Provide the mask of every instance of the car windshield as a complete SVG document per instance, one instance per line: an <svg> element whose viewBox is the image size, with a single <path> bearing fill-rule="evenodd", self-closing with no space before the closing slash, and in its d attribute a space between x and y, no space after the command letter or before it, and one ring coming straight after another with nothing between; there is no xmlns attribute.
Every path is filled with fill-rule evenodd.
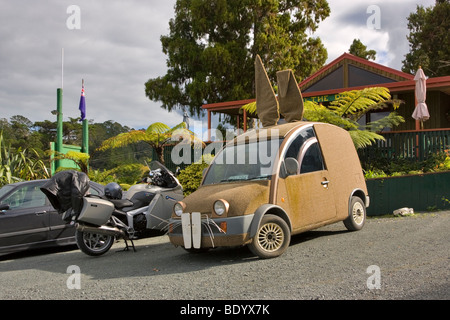
<svg viewBox="0 0 450 320"><path fill-rule="evenodd" d="M272 139L254 142L250 142L234 145L228 145L217 154L210 166L203 182L203 185L213 184L237 181L258 180L266 180L270 179L273 173L273 168L282 139Z"/></svg>

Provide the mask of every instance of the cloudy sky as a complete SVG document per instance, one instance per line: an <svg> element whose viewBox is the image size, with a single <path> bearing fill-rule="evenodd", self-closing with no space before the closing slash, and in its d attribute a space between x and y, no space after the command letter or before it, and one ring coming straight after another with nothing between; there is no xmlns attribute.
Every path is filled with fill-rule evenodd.
<svg viewBox="0 0 450 320"><path fill-rule="evenodd" d="M82 78L85 82L87 118L99 122L112 120L132 128L143 128L156 121L160 121L172 126L182 121L182 113L169 113L160 107L159 103L151 101L144 94L144 84L149 79L164 75L166 71L166 58L161 49L160 36L168 34L168 22L174 15L175 0L99 0L95 1L79 0L15 0L0 0L0 118L10 119L12 115L23 115L32 121L57 120L50 112L56 108L56 89L63 86L63 111L64 119L80 117L78 107ZM328 51L328 63L347 51L355 38L359 39L369 48L377 51L377 63L400 70L404 56L409 50L406 38L408 32L406 17L415 10L418 4L428 7L434 4L435 0L328 0L332 14L320 24L319 29L313 36L320 37ZM62 70L62 48L64 52L64 66Z"/></svg>

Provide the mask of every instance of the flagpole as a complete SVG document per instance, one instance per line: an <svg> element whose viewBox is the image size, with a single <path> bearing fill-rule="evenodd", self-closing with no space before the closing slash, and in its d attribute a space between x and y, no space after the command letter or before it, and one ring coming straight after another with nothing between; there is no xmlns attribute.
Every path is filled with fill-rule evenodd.
<svg viewBox="0 0 450 320"><path fill-rule="evenodd" d="M57 108L56 112L57 116L57 132L55 148L56 153L58 154L62 153L63 145L63 114L62 110L63 98L63 76L64 54L64 50L62 47L61 52L61 88L57 88ZM61 160L56 160L55 171L61 166Z"/></svg>
<svg viewBox="0 0 450 320"><path fill-rule="evenodd" d="M63 70L64 64L64 48L61 48L61 89L63 89L63 78L64 74Z"/></svg>
<svg viewBox="0 0 450 320"><path fill-rule="evenodd" d="M82 143L82 152L85 153L89 154L89 145L88 126L88 120L86 119L83 120L82 128L83 132Z"/></svg>

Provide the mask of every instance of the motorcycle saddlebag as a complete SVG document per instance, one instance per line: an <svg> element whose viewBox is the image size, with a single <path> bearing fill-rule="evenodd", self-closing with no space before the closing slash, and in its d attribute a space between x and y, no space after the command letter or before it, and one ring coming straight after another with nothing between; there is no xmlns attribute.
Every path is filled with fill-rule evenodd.
<svg viewBox="0 0 450 320"><path fill-rule="evenodd" d="M83 207L79 216L78 217L77 221L88 223L93 225L100 226L104 225L108 221L112 214L114 210L114 204L109 201L102 199L94 197L83 197Z"/></svg>

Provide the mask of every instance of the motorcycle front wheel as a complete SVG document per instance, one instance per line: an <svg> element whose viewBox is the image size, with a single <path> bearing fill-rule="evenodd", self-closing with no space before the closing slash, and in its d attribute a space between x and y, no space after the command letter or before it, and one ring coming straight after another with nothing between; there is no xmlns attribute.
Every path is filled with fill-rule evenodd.
<svg viewBox="0 0 450 320"><path fill-rule="evenodd" d="M96 234L94 233L81 232L77 230L75 235L77 244L80 250L86 254L92 256L99 256L107 252L111 247L114 243L115 238L113 236Z"/></svg>

